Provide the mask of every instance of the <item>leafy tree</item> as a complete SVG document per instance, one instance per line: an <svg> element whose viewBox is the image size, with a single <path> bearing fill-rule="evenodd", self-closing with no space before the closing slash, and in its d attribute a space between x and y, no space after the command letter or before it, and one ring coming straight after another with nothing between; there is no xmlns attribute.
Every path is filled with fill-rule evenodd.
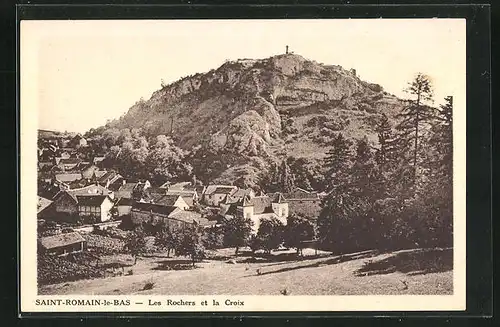
<svg viewBox="0 0 500 327"><path fill-rule="evenodd" d="M105 145L109 148L114 145L118 145L118 141L121 133L119 132L121 131L115 128L110 128L103 131L103 140Z"/></svg>
<svg viewBox="0 0 500 327"><path fill-rule="evenodd" d="M313 189L312 185L312 181L315 177L315 173L312 168L309 161L305 158L297 158L289 157L288 161L290 162L289 166L291 172L294 177L295 186L299 187L306 190L310 190Z"/></svg>
<svg viewBox="0 0 500 327"><path fill-rule="evenodd" d="M266 169L261 172L260 184L259 188L264 191L267 192L275 192L279 191L279 186L277 182L279 178L279 165L275 162L271 162Z"/></svg>
<svg viewBox="0 0 500 327"><path fill-rule="evenodd" d="M217 226L215 226L205 229L203 236L203 242L204 246L208 249L215 249L222 248L224 244L224 234L222 228Z"/></svg>
<svg viewBox="0 0 500 327"><path fill-rule="evenodd" d="M441 246L450 246L452 242L453 208L453 124L452 116L453 110L453 97L446 97L445 102L436 112L434 124L431 129L431 134L428 140L428 145L427 157L422 166L426 168L428 177L424 182L421 190L417 195L421 200L425 209L425 225L429 230L427 240L432 239L434 244Z"/></svg>
<svg viewBox="0 0 500 327"><path fill-rule="evenodd" d="M193 172L201 182L205 185L209 185L211 181L215 180L222 172L228 168L226 163L223 160L223 155L217 151L211 148L209 145L205 144L200 147L193 150L186 160L190 163L193 169Z"/></svg>
<svg viewBox="0 0 500 327"><path fill-rule="evenodd" d="M179 179L188 177L191 173L192 167L185 162L186 152L173 144L173 140L165 135L158 135L156 138L156 142L151 149L146 162L146 168L151 179L155 180L159 183L162 183L166 181Z"/></svg>
<svg viewBox="0 0 500 327"><path fill-rule="evenodd" d="M125 142L129 142L133 140L132 135L130 129L126 128L120 130L120 134L117 141L120 145L121 144Z"/></svg>
<svg viewBox="0 0 500 327"><path fill-rule="evenodd" d="M135 230L130 233L129 233L128 237L126 241L125 248L128 252L134 256L134 265L136 264L138 256L143 253L145 252L146 245L145 238L145 233L143 229L139 227Z"/></svg>
<svg viewBox="0 0 500 327"><path fill-rule="evenodd" d="M293 247L297 249L297 255L302 255L303 243L305 241L309 241L314 239L315 235L314 225L309 220L299 216L295 215L290 215L287 219L287 223L284 229L284 241L286 246Z"/></svg>
<svg viewBox="0 0 500 327"><path fill-rule="evenodd" d="M258 238L262 248L266 253L270 253L273 249L277 249L283 242L284 230L284 225L279 220L275 218L265 219L262 220L257 233L257 238Z"/></svg>
<svg viewBox="0 0 500 327"><path fill-rule="evenodd" d="M189 256L192 260L193 268L197 260L202 260L205 256L205 248L203 244L201 231L196 227L192 227L190 228L186 228L179 232L179 240L176 244L175 251L177 256L183 256L181 255Z"/></svg>
<svg viewBox="0 0 500 327"><path fill-rule="evenodd" d="M248 245L252 251L252 253L254 253L262 248L261 240L255 234L251 234L248 241Z"/></svg>
<svg viewBox="0 0 500 327"><path fill-rule="evenodd" d="M173 230L167 226L163 224L161 224L157 233L155 237L155 241L156 245L167 250L167 257L171 256L170 255L170 252L176 248L179 241L179 234L177 230Z"/></svg>
<svg viewBox="0 0 500 327"><path fill-rule="evenodd" d="M324 199L323 206L317 221L318 227L318 238L322 245L332 250L340 253L359 249L359 242L363 240L358 239L360 233L360 229L365 229L363 217L365 213L369 211L369 205L364 199L354 196L346 185L341 185L336 192L332 192Z"/></svg>
<svg viewBox="0 0 500 327"><path fill-rule="evenodd" d="M235 247L235 254L237 255L240 247L246 246L252 230L253 221L249 218L235 217L224 223L223 227L224 235L224 245L231 247Z"/></svg>

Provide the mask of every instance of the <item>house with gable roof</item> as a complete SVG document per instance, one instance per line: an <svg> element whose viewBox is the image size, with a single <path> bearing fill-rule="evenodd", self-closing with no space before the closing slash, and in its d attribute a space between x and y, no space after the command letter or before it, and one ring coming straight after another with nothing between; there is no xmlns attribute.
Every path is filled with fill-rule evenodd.
<svg viewBox="0 0 500 327"><path fill-rule="evenodd" d="M71 253L81 252L84 251L86 242L84 238L77 232L72 232L68 233L64 233L40 238L38 242L40 249L43 253L54 255L65 255Z"/></svg>
<svg viewBox="0 0 500 327"><path fill-rule="evenodd" d="M173 230L177 230L196 226L207 227L212 226L216 223L214 222L202 217L199 213L191 211L186 211L174 206L159 204L137 202L132 205L131 216L131 220L134 225L138 225L144 223L150 223L154 225L162 223L167 227Z"/></svg>
<svg viewBox="0 0 500 327"><path fill-rule="evenodd" d="M165 183L158 188L164 190L166 195L177 195L182 197L187 204L191 207L198 203L205 190L205 187L201 185L195 185L191 182L182 182L173 184Z"/></svg>
<svg viewBox="0 0 500 327"><path fill-rule="evenodd" d="M111 209L113 206L113 202L109 195L79 195L77 196L78 213L79 217L83 219L86 223L98 223L110 220L111 218Z"/></svg>
<svg viewBox="0 0 500 327"><path fill-rule="evenodd" d="M212 206L218 206L224 199L228 195L230 195L236 192L238 188L236 186L228 185L210 185L206 187L206 188L202 198L203 202L207 205Z"/></svg>
<svg viewBox="0 0 500 327"><path fill-rule="evenodd" d="M219 214L226 219L241 218L250 218L254 223L252 227L253 231L257 232L261 222L264 219L276 218L284 224L286 224L289 213L288 203L282 194L278 193L271 196L265 195L251 197L248 195L241 199L236 201L227 197L224 203L221 203Z"/></svg>
<svg viewBox="0 0 500 327"><path fill-rule="evenodd" d="M297 214L305 217L311 219L317 219L321 210L321 197L317 192L304 190L296 186L291 192L283 194L289 204L289 209L291 214Z"/></svg>
<svg viewBox="0 0 500 327"><path fill-rule="evenodd" d="M167 206L173 206L178 208L182 210L186 210L190 208L190 207L183 197L179 195L160 194L153 198L151 203L164 205Z"/></svg>
<svg viewBox="0 0 500 327"><path fill-rule="evenodd" d="M51 219L72 222L77 222L80 218L95 217L100 221L104 221L110 219L107 218L112 205L110 206L109 201L112 204L114 197L114 193L99 185L90 185L83 188L71 190L61 190L54 198L52 206L52 215ZM108 197L110 201L100 198L98 199L103 201L95 205L93 201L85 198L86 197L96 197L94 196ZM88 201L92 201L91 205Z"/></svg>

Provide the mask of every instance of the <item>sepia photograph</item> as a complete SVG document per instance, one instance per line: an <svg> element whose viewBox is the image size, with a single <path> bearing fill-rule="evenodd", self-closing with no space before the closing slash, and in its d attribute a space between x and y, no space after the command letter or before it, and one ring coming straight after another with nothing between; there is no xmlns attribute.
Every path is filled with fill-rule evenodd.
<svg viewBox="0 0 500 327"><path fill-rule="evenodd" d="M185 310L216 310L220 303L227 310L266 310L300 298L289 310L338 309L345 305L356 311L354 294L367 303L358 307L375 310L391 303L397 306L436 303L436 308L465 309L465 130L466 36L464 19L314 19L306 20L180 20L22 21L20 32L21 82L21 136L23 195L21 226L22 292L31 293L29 306L41 311L59 303L47 299L69 299L64 310L94 304L101 295L133 303L119 310L170 310L178 304Z"/></svg>

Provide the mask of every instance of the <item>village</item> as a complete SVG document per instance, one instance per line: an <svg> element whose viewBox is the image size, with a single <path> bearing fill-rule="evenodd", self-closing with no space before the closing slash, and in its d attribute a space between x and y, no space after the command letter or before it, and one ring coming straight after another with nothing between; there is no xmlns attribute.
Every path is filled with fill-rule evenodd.
<svg viewBox="0 0 500 327"><path fill-rule="evenodd" d="M294 186L286 192L267 192L230 184L204 184L194 176L185 180L176 180L159 183L153 180L128 178L106 165L106 154L94 151L93 140L78 134L49 134L39 138L38 153L38 202L37 207L38 253L37 257L39 294L186 294L194 292L198 294L291 294L363 294L367 292L379 294L425 293L432 292L439 294L450 292L451 286L448 272L428 284L427 273L451 270L451 249L405 249L387 254L379 249L368 248L334 252L318 240L318 222L326 194ZM408 270L425 272L410 278L404 271ZM250 284L239 282L240 278L255 278ZM310 279L310 267L319 272ZM304 277L311 282L303 284Z"/></svg>
<svg viewBox="0 0 500 327"><path fill-rule="evenodd" d="M79 134L69 137L60 136L44 138L39 142L38 181L38 250L41 255L64 258L87 252L102 254L133 253L133 249L123 249L129 233L141 226L164 226L173 231L182 231L188 229L214 229L219 228L232 219L244 218L251 221L251 234L256 234L263 220L276 219L286 226L289 215L298 215L311 218L311 224L319 214L322 194L296 187L293 192L285 193L275 192L266 194L249 188L243 189L233 185L204 185L194 177L189 181L167 182L157 186L148 180L128 180L117 172L103 167L104 155L88 155L91 141ZM113 259L111 272L126 265ZM309 244L314 241L312 235L310 240L304 240ZM122 250L112 250L118 247Z"/></svg>

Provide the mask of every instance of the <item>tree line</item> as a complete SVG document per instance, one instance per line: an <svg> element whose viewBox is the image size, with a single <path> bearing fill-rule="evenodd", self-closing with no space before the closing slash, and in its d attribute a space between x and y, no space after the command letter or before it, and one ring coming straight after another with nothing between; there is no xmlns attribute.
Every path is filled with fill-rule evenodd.
<svg viewBox="0 0 500 327"><path fill-rule="evenodd" d="M377 127L379 146L374 149L365 138L354 143L340 133L335 136L325 163L326 169L325 184L328 188L328 194L322 202L323 207L318 220L318 236L323 246L337 252L350 252L367 249L394 249L415 247L451 246L453 241L452 228L453 215L452 204L452 120L453 100L451 96L445 99L445 104L436 109L427 105L432 99L432 86L429 77L419 73L409 85L408 92L411 98L398 116L399 122L393 127L387 117L383 116Z"/></svg>
<svg viewBox="0 0 500 327"><path fill-rule="evenodd" d="M295 248L298 256L302 254L304 243L315 238L315 227L308 218L292 215L287 218L287 225L276 219L263 219L256 233L252 233L253 222L250 218L236 217L225 220L220 224L205 228L195 225L190 226L180 229L172 229L163 223L153 224L148 222L138 226L129 235L126 242L125 249L136 258L147 251L146 236L154 236L154 243L157 248L166 252L169 257L172 253L178 256L190 256L194 267L195 263L206 257L206 250L212 250L231 247L235 248L236 256L242 247L250 247L253 253L259 250L269 253L283 245L289 248Z"/></svg>

